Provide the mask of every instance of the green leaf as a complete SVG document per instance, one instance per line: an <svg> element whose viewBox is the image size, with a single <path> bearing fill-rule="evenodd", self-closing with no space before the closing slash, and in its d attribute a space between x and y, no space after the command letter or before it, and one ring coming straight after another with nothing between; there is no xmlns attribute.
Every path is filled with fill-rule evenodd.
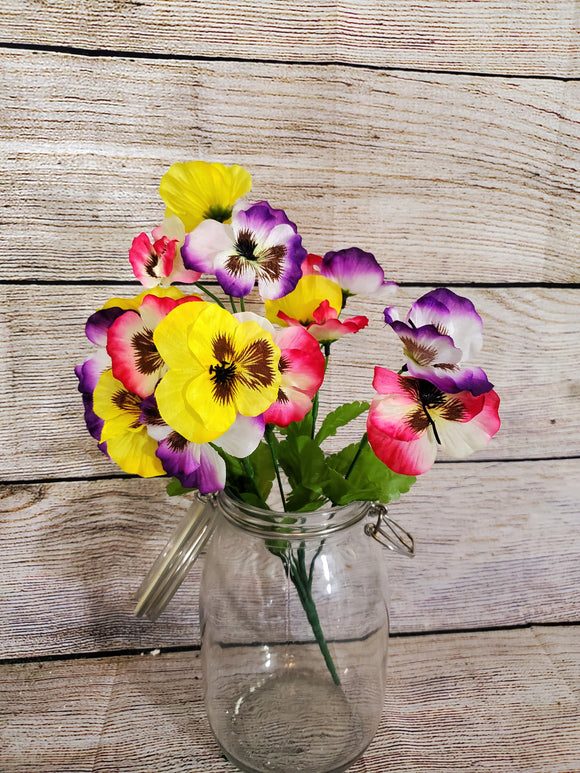
<svg viewBox="0 0 580 773"><path fill-rule="evenodd" d="M401 493L407 492L415 481L416 477L397 474L392 471L376 457L370 446L366 446L362 451L349 477L345 482L348 487L341 492L341 487L334 483L335 488L326 484L325 493L333 494L332 499L338 504L343 505L353 501L378 501L385 503L398 499ZM356 454L359 444L352 444L340 452L329 457L327 461L330 467L342 476L346 474Z"/></svg>
<svg viewBox="0 0 580 773"><path fill-rule="evenodd" d="M287 509L292 512L304 512L316 510L319 507L326 501L326 497L320 495L311 489L301 485L298 485L293 488L292 492L286 501Z"/></svg>
<svg viewBox="0 0 580 773"><path fill-rule="evenodd" d="M300 486L319 493L322 493L322 484L326 476L327 469L324 453L317 443L309 437L302 435L290 435L284 440L278 444L278 459L281 466L288 478L290 485L293 490Z"/></svg>
<svg viewBox="0 0 580 773"><path fill-rule="evenodd" d="M173 478L170 482L166 487L166 491L169 496L180 496L188 493L197 489L193 488L184 488L177 478Z"/></svg>
<svg viewBox="0 0 580 773"><path fill-rule="evenodd" d="M269 446L262 441L255 450L249 457L249 461L255 472L255 481L265 502L270 493L275 475L275 470Z"/></svg>
<svg viewBox="0 0 580 773"><path fill-rule="evenodd" d="M369 409L369 403L356 401L344 404L328 414L323 421L321 426L315 437L316 442L320 445L326 438L335 435L338 429L347 424Z"/></svg>

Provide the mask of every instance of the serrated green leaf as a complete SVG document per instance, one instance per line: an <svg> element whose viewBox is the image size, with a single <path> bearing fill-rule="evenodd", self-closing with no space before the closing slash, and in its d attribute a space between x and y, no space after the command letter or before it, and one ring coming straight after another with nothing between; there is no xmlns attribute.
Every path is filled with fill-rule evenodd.
<svg viewBox="0 0 580 773"><path fill-rule="evenodd" d="M355 401L353 402L344 404L328 414L323 421L321 426L315 437L316 442L320 445L325 439L336 434L337 430L355 419L370 408L370 403Z"/></svg>
<svg viewBox="0 0 580 773"><path fill-rule="evenodd" d="M357 461L352 470L348 480L352 487L348 495L350 497L354 495L354 499L374 500L386 503L398 499L401 493L407 492L415 481L417 477L398 474L392 471L376 457L370 446L366 446L361 452Z"/></svg>

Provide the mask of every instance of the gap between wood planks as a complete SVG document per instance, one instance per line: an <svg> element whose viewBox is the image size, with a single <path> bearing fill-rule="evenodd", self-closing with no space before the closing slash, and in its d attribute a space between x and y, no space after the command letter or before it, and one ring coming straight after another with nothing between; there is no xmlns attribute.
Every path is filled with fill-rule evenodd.
<svg viewBox="0 0 580 773"><path fill-rule="evenodd" d="M537 288L552 289L570 289L575 290L580 289L580 282L563 283L543 282L481 282L450 281L443 283L445 287L461 288L492 289L500 288L511 289L533 289ZM101 279L78 279L72 280L24 278L18 279L2 278L0 282L0 286L20 285L25 286L77 286L81 287L88 286L127 286L131 280ZM428 287L443 286L434 282L414 281L396 282L399 287ZM219 284L210 280L203 280L204 284L212 288L220 288ZM138 289L142 286L136 284L134 288ZM190 284L185 287L192 287Z"/></svg>
<svg viewBox="0 0 580 773"><path fill-rule="evenodd" d="M78 482L115 480L133 480L135 476L122 473L117 474L89 476L53 477L48 478L28 479L0 480L0 486L16 486L21 485L26 486ZM530 462L539 463L564 460L579 459L579 455L568 455L564 456L554 456L527 458L521 458L475 459L453 460L441 459L437 463L442 465L455 464L455 465L466 464L513 463Z"/></svg>
<svg viewBox="0 0 580 773"><path fill-rule="evenodd" d="M472 76L499 79L536 80L564 82L579 82L580 78L540 74L520 74L489 72L481 72L469 70L455 70L449 69L435 70L431 68L387 66L348 62L337 59L325 61L310 60L290 61L283 59L254 58L226 56L192 55L187 54L120 50L112 49L91 49L79 47L9 42L0 42L0 50L17 50L56 53L89 57L159 60L179 60L195 62L249 62L260 64L266 64L298 66L340 67L391 72L403 72L428 74L434 77L441 75Z"/></svg>
<svg viewBox="0 0 580 773"><path fill-rule="evenodd" d="M159 655L173 653L199 652L201 648L199 644L194 646L170 646L155 648L131 648L75 653L69 653L34 656L24 656L13 658L0 658L0 666L42 662L58 662L117 657L130 657L151 654ZM467 628L429 630L412 632L389 632L389 639L411 639L416 637L487 633L520 630L527 630L547 628L573 628L580 627L580 621L570 621L566 622L546 622L538 623L532 622L521 624Z"/></svg>

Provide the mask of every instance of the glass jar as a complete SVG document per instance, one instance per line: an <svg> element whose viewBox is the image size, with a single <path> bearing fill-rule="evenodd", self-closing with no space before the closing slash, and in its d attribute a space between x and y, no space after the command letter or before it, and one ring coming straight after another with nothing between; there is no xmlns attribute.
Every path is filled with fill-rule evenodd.
<svg viewBox="0 0 580 773"><path fill-rule="evenodd" d="M380 544L411 557L414 553L413 537L388 517L385 506L362 501L307 513L282 513L253 507L222 493L196 498L138 590L135 614L155 620L160 615L205 545L209 542L200 589L201 652L205 683L205 700L210 726L226 757L245 773L338 773L347 769L366 749L378 728L384 700L388 634L385 562Z"/></svg>
<svg viewBox="0 0 580 773"><path fill-rule="evenodd" d="M377 507L364 501L308 513L274 513L233 500L222 492L217 497L219 515L205 561L200 592L200 614L206 707L211 728L226 757L246 773L338 773L347 769L366 749L377 730L384 703L388 632L385 561L376 537L380 526L360 521L377 514Z"/></svg>

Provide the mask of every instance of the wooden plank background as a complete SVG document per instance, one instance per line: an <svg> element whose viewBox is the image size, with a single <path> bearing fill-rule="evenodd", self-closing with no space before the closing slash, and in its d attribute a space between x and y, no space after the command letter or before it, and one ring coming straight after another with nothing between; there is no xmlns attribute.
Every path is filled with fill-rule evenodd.
<svg viewBox="0 0 580 773"><path fill-rule="evenodd" d="M580 108L579 5L573 0L467 0L296 2L242 0L233 7L221 0L80 0L5 1L0 19L0 239L3 251L0 287L0 713L3 730L0 767L8 773L53 771L180 770L187 761L203 772L230 769L212 746L202 713L197 660L199 563L157 624L132 618L132 595L188 503L165 495L165 480L131 480L103 457L85 431L73 367L91 351L82 331L87 316L111 296L137 293L126 256L133 237L162 219L158 180L172 162L197 158L242 164L252 173L255 195L287 210L313 253L355 244L376 254L390 279L403 283L394 301L404 307L433 286L448 284L474 300L484 319L485 342L481 360L501 396L502 430L488 447L466 462L441 461L390 511L417 539L415 560L388 555L392 641L388 706L378 738L352 772L457 770L570 772L579 770L580 538ZM337 345L343 364L332 363L321 411L347 398L369 399L373 365L400 366L399 342L381 323L382 302L354 299L351 312L372 316L370 329ZM157 648L176 650L156 658L139 654Z"/></svg>
<svg viewBox="0 0 580 773"><path fill-rule="evenodd" d="M390 641L390 678L382 724L368 751L349 771L353 773L431 773L441 770L532 773L571 773L578 769L580 732L577 720L580 643L569 629L539 627L526 630L398 638ZM11 664L0 671L0 716L3 724L4 764L11 773L29 773L32 758L35 773L53 773L57 770L87 773L162 771L168 773L191 771L234 773L235 768L223 760L216 748L204 712L199 652L175 652L154 657L147 653L130 656ZM444 706L441 699L445 693L452 697Z"/></svg>
<svg viewBox="0 0 580 773"><path fill-rule="evenodd" d="M343 0L312 3L298 0L290 4L282 0L239 0L234 7L220 0L209 0L203 3L184 0L165 0L161 3L144 0L95 0L64 5L58 0L43 0L34 4L34 24L30 23L30 5L23 0L5 0L0 31L0 41L36 46L71 46L92 51L144 52L172 58L198 56L252 60L339 62L367 66L572 77L578 76L578 5L572 0L477 0L454 0L423 0L419 3L402 0Z"/></svg>

